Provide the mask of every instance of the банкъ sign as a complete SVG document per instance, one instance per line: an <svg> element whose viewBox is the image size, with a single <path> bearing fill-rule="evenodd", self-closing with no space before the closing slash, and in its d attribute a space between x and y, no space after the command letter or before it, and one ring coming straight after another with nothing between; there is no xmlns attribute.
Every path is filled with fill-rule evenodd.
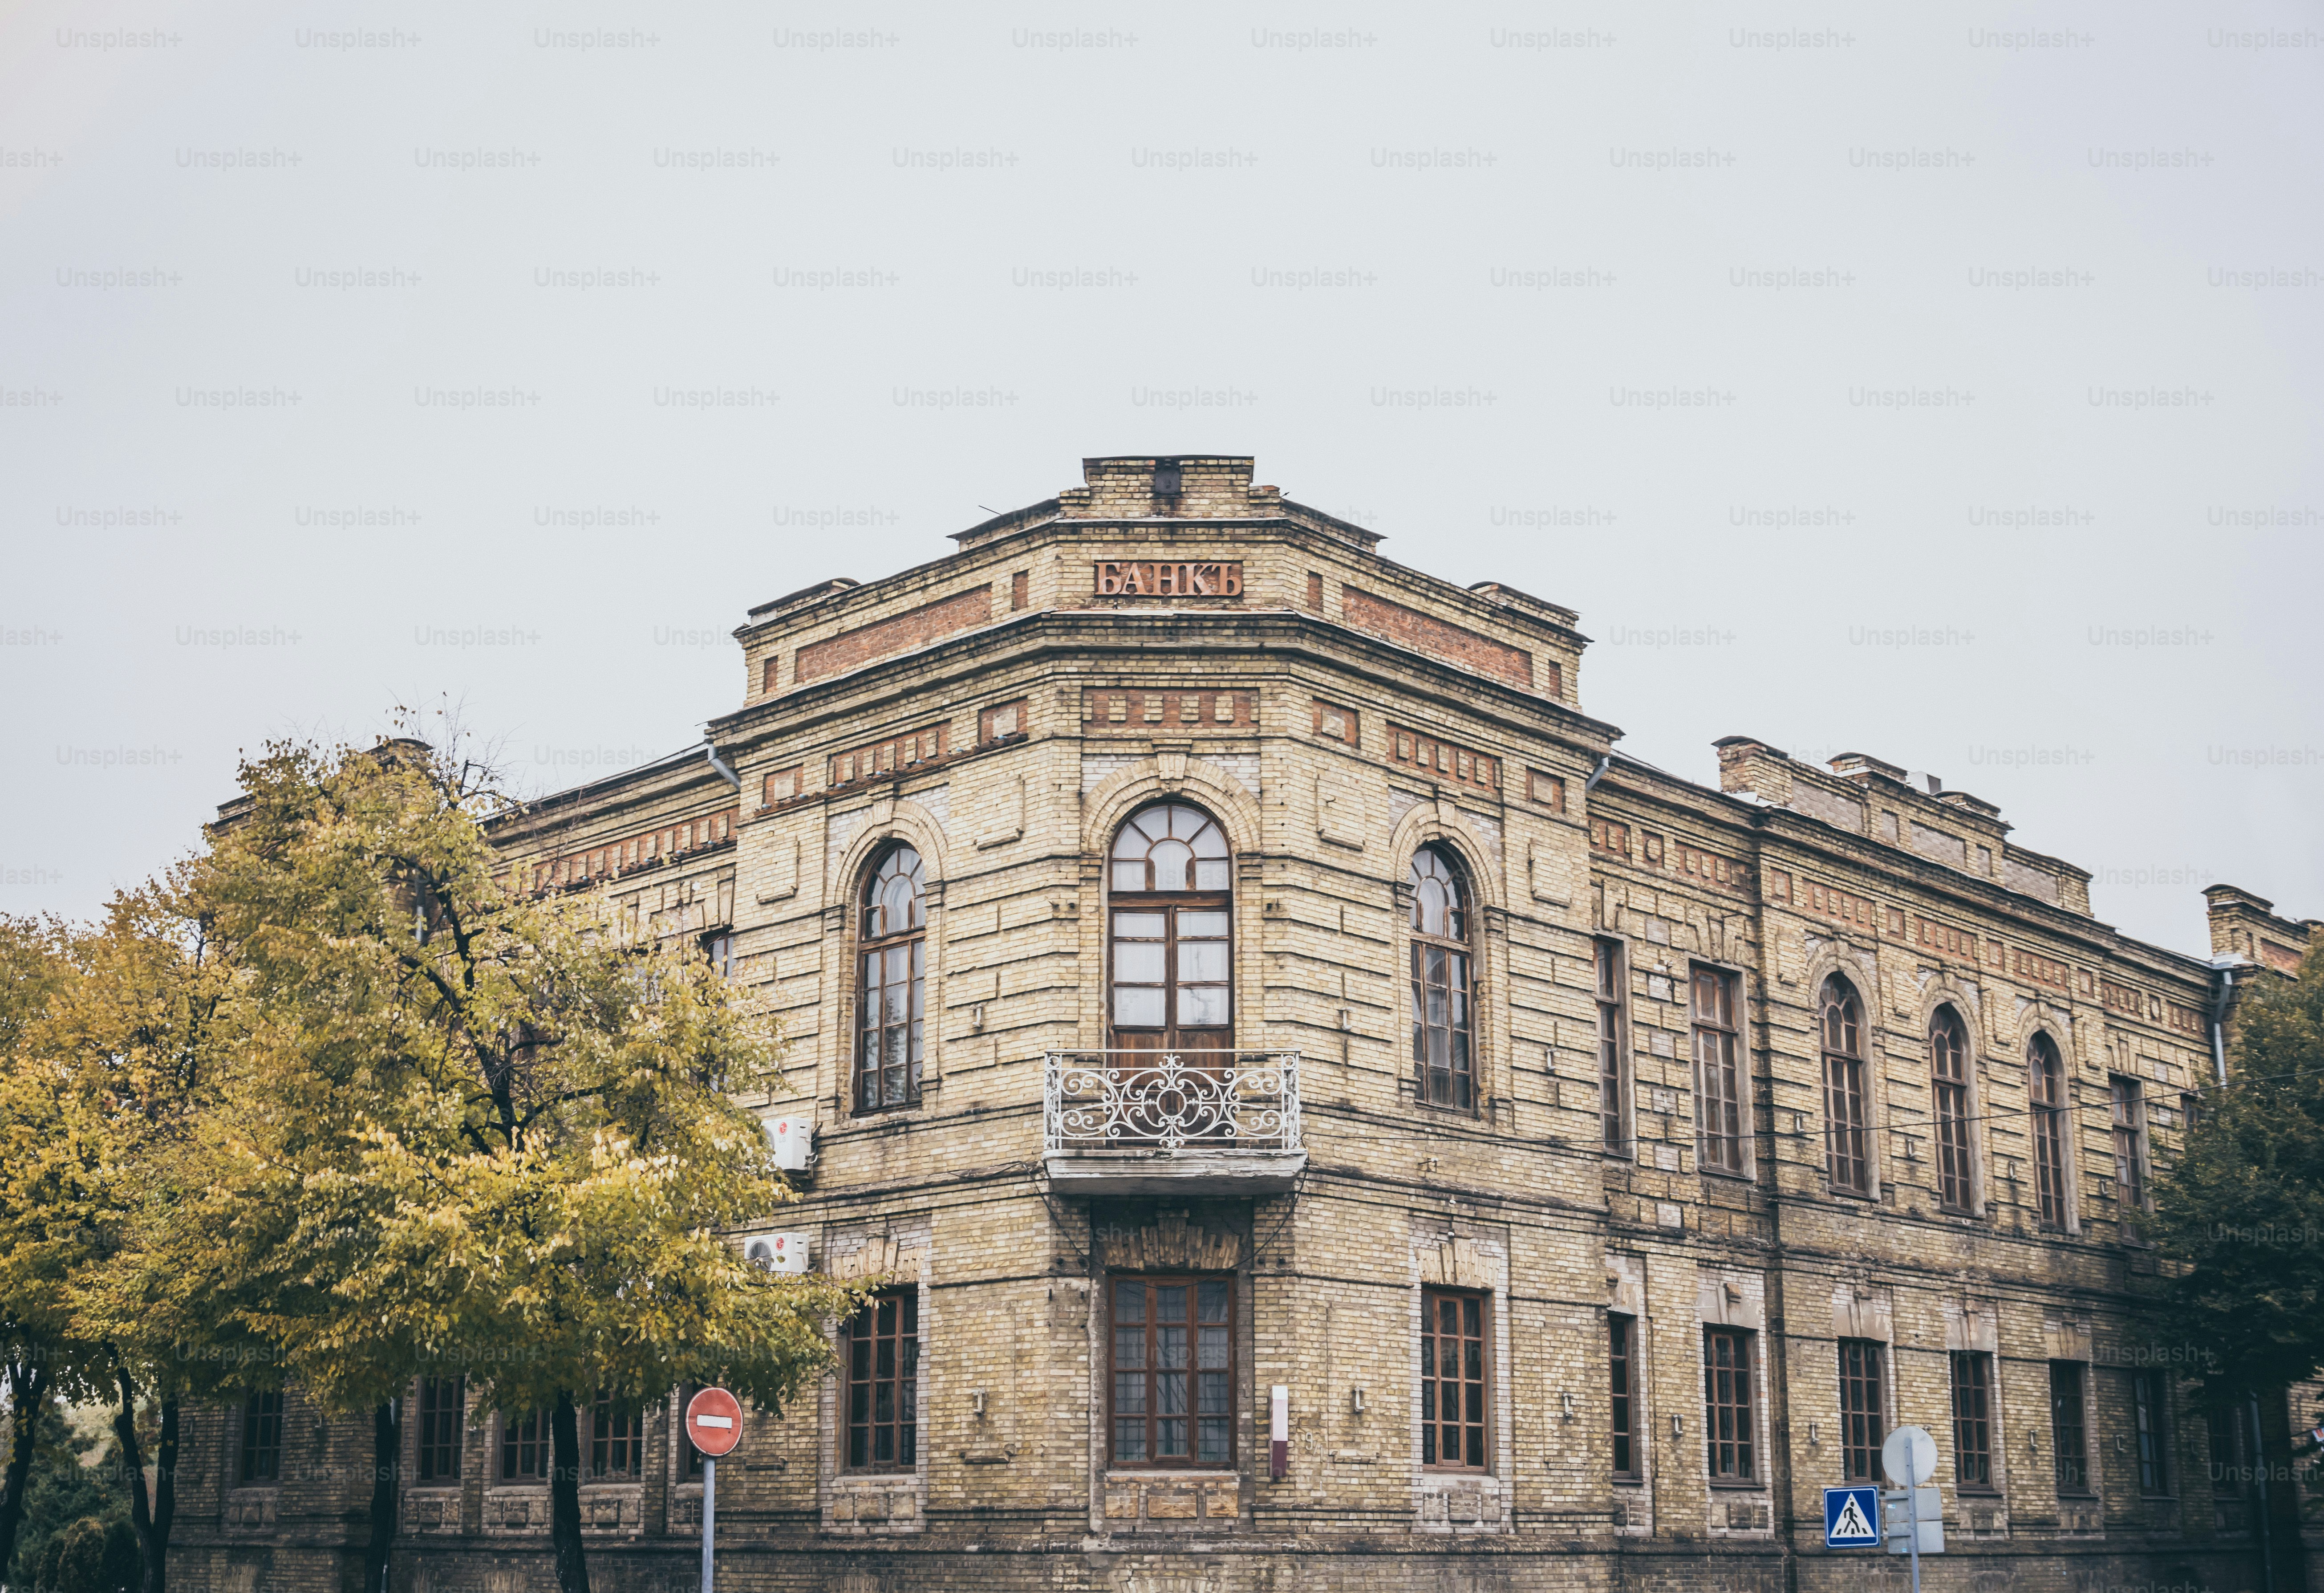
<svg viewBox="0 0 2324 1593"><path fill-rule="evenodd" d="M1102 560L1095 562L1095 593L1099 596L1237 597L1243 590L1240 561Z"/></svg>

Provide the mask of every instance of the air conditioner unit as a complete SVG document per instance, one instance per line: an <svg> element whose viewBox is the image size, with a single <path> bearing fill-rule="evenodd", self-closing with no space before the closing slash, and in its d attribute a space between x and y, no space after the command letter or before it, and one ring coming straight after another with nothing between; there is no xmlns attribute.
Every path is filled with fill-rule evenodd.
<svg viewBox="0 0 2324 1593"><path fill-rule="evenodd" d="M777 1168L781 1170L804 1172L809 1169L813 1156L814 1119L810 1116L798 1113L764 1118L764 1128L774 1153Z"/></svg>
<svg viewBox="0 0 2324 1593"><path fill-rule="evenodd" d="M745 1244L746 1257L773 1272L787 1273L805 1273L809 1270L810 1235L801 1232L770 1234L752 1237Z"/></svg>

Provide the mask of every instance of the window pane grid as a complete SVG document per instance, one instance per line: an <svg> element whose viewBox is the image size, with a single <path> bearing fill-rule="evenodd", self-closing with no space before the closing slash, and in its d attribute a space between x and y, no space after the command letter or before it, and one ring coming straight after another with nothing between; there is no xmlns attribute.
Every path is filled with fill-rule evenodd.
<svg viewBox="0 0 2324 1593"><path fill-rule="evenodd" d="M1991 1357L1982 1351L1955 1351L1950 1353L1952 1424L1956 1467L1956 1484L1960 1486L1988 1491L1993 1486L1991 1413Z"/></svg>
<svg viewBox="0 0 2324 1593"><path fill-rule="evenodd" d="M544 1412L533 1412L520 1417L503 1417L501 1474L503 1480L523 1480L546 1479L548 1473L549 1444L549 1422Z"/></svg>
<svg viewBox="0 0 2324 1593"><path fill-rule="evenodd" d="M2109 1099L2111 1134L2119 1201L2133 1211L2144 1208L2145 1198L2142 1137L2144 1123L2142 1093L2138 1080L2115 1075L2110 1080Z"/></svg>
<svg viewBox="0 0 2324 1593"><path fill-rule="evenodd" d="M1218 1277L1139 1277L1111 1280L1111 1336L1110 1458L1114 1466L1222 1468L1232 1464L1234 1434L1232 1281Z"/></svg>
<svg viewBox="0 0 2324 1593"><path fill-rule="evenodd" d="M1844 1339L1840 1342L1840 1382L1843 1473L1844 1481L1877 1480L1880 1449L1885 1439L1882 1346L1876 1341Z"/></svg>
<svg viewBox="0 0 2324 1593"><path fill-rule="evenodd" d="M926 926L924 866L918 853L907 846L890 850L865 884L861 918L857 1110L866 1112L914 1104L918 1100L924 1051Z"/></svg>
<svg viewBox="0 0 2324 1593"><path fill-rule="evenodd" d="M2063 1088L2061 1064L2054 1046L2046 1036L2037 1034L2030 1044L2028 1059L2029 1093L2032 1106L2030 1129L2034 1144L2038 1219L2047 1226L2063 1228L2067 1219L2066 1185L2064 1181Z"/></svg>
<svg viewBox="0 0 2324 1593"><path fill-rule="evenodd" d="M418 1451L419 1472L421 1482L457 1480L459 1477L465 1400L465 1378L456 1376L446 1378L422 1378L420 1385Z"/></svg>
<svg viewBox="0 0 2324 1593"><path fill-rule="evenodd" d="M282 1396L280 1391L253 1394L244 1403L239 1471L242 1483L272 1482L280 1479L282 1410Z"/></svg>
<svg viewBox="0 0 2324 1593"><path fill-rule="evenodd" d="M1602 1142L1606 1147L1619 1151L1627 1148L1623 1107L1624 1091L1621 1045L1626 1022L1620 943L1600 940L1596 942L1597 1003L1598 1006Z"/></svg>
<svg viewBox="0 0 2324 1593"><path fill-rule="evenodd" d="M1701 1098L1699 1157L1703 1166L1733 1173L1745 1171L1740 1080L1731 978L1721 971L1698 968L1692 974L1692 1037Z"/></svg>
<svg viewBox="0 0 2324 1593"><path fill-rule="evenodd" d="M1475 1103L1473 1068L1472 962L1466 940L1470 914L1463 884L1455 866L1433 847L1416 852L1406 881L1411 890L1411 984L1414 1064L1422 1098L1431 1104L1473 1110Z"/></svg>
<svg viewBox="0 0 2324 1593"><path fill-rule="evenodd" d="M1424 1290L1421 1341L1423 1465L1431 1468L1482 1471L1487 1466L1488 1360L1485 1296Z"/></svg>
<svg viewBox="0 0 2324 1593"><path fill-rule="evenodd" d="M2082 1495L2089 1492L2084 1398L2084 1366L2079 1362L2052 1361L2050 1365L2051 1414L2053 1462L2057 1491L2062 1495Z"/></svg>
<svg viewBox="0 0 2324 1593"><path fill-rule="evenodd" d="M1705 1422L1709 1473L1713 1479L1748 1481L1756 1477L1756 1463L1750 1333L1740 1329L1716 1328L1705 1330Z"/></svg>
<svg viewBox="0 0 2324 1593"><path fill-rule="evenodd" d="M598 1392L590 1412L589 1474L592 1479L614 1480L634 1477L640 1474L642 1457L642 1421L636 1408L604 1391Z"/></svg>
<svg viewBox="0 0 2324 1593"><path fill-rule="evenodd" d="M1617 1477L1638 1476L1635 1349L1636 1323L1631 1317L1617 1314L1609 1316L1609 1339L1610 1427L1613 1454L1612 1471Z"/></svg>
<svg viewBox="0 0 2324 1593"><path fill-rule="evenodd" d="M2141 1371L2132 1374L2131 1382L2139 1487L2142 1494L2157 1495L2166 1492L2165 1451L2163 1432L2165 1385L2160 1372Z"/></svg>
<svg viewBox="0 0 2324 1593"><path fill-rule="evenodd" d="M1975 1200L1969 1154L1969 1111L1965 1030L1950 1007L1941 1010L1931 1034L1932 1066L1939 1182L1939 1204L1959 1211L1971 1210Z"/></svg>
<svg viewBox="0 0 2324 1593"><path fill-rule="evenodd" d="M917 1468L918 1290L910 1287L874 1294L851 1320L847 1330L846 1468L854 1471L906 1471Z"/></svg>
<svg viewBox="0 0 2324 1593"><path fill-rule="evenodd" d="M1859 1005L1854 992L1836 977L1826 984L1821 1020L1823 1053L1829 1177L1834 1189L1858 1194L1872 1193L1868 1154Z"/></svg>

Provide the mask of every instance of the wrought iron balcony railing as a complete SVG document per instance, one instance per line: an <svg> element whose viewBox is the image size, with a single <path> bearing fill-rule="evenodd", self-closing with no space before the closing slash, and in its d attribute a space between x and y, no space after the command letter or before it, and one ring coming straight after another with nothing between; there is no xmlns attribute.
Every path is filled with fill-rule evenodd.
<svg viewBox="0 0 2324 1593"><path fill-rule="evenodd" d="M1170 1156L1206 1153L1273 1153L1279 1156L1302 1153L1297 1051L1112 1051L1047 1052L1044 1092L1045 1150L1050 1156L1128 1152Z"/></svg>

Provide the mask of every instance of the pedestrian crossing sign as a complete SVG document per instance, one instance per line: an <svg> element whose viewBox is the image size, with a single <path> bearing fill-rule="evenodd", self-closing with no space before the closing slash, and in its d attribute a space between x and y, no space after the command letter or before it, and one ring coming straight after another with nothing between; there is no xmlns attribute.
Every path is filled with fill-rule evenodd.
<svg viewBox="0 0 2324 1593"><path fill-rule="evenodd" d="M1875 1547L1880 1544L1878 1491L1876 1486L1824 1488L1824 1539L1826 1548Z"/></svg>

